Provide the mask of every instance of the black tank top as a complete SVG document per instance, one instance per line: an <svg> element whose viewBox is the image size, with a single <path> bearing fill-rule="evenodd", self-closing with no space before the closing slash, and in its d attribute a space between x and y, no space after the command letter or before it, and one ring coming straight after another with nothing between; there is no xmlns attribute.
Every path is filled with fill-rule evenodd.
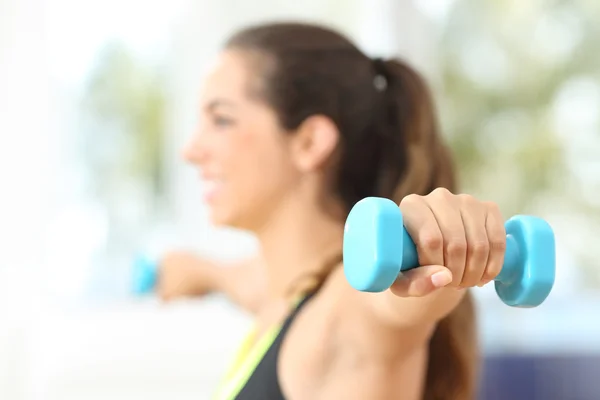
<svg viewBox="0 0 600 400"><path fill-rule="evenodd" d="M281 329L275 339L238 394L234 400L285 400L284 396L279 383L278 374L278 362L280 350L286 334L294 320L306 303L312 298L316 291L313 291L302 300L286 319L283 324Z"/></svg>

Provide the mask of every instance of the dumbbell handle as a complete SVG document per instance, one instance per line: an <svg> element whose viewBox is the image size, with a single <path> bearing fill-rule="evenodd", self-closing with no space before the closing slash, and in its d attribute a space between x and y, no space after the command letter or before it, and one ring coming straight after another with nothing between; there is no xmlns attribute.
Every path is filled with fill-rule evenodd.
<svg viewBox="0 0 600 400"><path fill-rule="evenodd" d="M388 289L402 272L419 266L416 246L404 227L402 214L395 202L388 199L371 197L359 201L351 210L346 222L344 234L344 270L347 280L353 288L366 292L381 292ZM535 307L541 304L551 292L555 279L555 240L553 231L550 225L542 219L534 216L516 215L505 222L506 235L506 246L503 265L501 270L494 280L496 293L504 303L510 306L525 308Z"/></svg>
<svg viewBox="0 0 600 400"><path fill-rule="evenodd" d="M521 266L521 254L517 240L511 235L506 235L506 246L503 266L501 271L494 280L505 284L509 284L517 278L519 274L519 269ZM401 271L406 271L415 268L419 266L418 257L416 246L405 228L403 230L403 247Z"/></svg>

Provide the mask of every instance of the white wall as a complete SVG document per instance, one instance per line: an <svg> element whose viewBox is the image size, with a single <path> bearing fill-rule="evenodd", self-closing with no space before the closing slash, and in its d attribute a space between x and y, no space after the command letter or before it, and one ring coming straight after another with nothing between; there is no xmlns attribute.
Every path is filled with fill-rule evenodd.
<svg viewBox="0 0 600 400"><path fill-rule="evenodd" d="M30 312L34 310L39 267L43 263L42 246L45 233L45 223L56 204L55 180L60 145L54 123L49 95L50 91L44 42L44 3L40 0L1 0L0 6L0 222L0 399L19 400L23 388L20 384L24 366L23 362L25 325Z"/></svg>

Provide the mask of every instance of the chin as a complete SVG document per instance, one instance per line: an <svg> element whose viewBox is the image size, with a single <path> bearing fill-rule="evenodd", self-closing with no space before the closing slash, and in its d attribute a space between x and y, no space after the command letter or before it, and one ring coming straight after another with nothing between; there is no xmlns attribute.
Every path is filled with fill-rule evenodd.
<svg viewBox="0 0 600 400"><path fill-rule="evenodd" d="M216 226L222 227L226 227L231 225L231 219L224 215L211 211L209 217L211 223Z"/></svg>
<svg viewBox="0 0 600 400"><path fill-rule="evenodd" d="M236 218L234 213L228 211L223 209L211 208L209 214L209 218L212 224L218 227L239 228L239 218Z"/></svg>
<svg viewBox="0 0 600 400"><path fill-rule="evenodd" d="M211 213L210 219L213 225L218 227L229 228L242 231L253 233L257 233L257 227L255 224L251 223L252 219L245 215L230 213L227 214L223 213Z"/></svg>

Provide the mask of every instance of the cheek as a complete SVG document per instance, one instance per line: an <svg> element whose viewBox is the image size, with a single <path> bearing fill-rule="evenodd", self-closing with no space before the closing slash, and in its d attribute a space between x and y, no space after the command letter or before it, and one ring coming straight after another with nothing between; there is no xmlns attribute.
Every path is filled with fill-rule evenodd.
<svg viewBox="0 0 600 400"><path fill-rule="evenodd" d="M253 197L257 199L264 196L269 196L286 189L287 183L292 183L294 174L290 158L286 151L284 144L273 138L248 132L240 134L235 144L231 147L233 151L229 155L229 164L235 172L235 185L241 191L238 195L245 198ZM281 133L272 133L276 135Z"/></svg>
<svg viewBox="0 0 600 400"><path fill-rule="evenodd" d="M226 166L229 170L228 172L232 174L232 178L240 178L251 175L256 172L257 169L261 168L260 162L262 161L265 152L260 148L260 143L254 135L250 133L241 131L243 132L236 132L230 137L226 146L225 157Z"/></svg>

